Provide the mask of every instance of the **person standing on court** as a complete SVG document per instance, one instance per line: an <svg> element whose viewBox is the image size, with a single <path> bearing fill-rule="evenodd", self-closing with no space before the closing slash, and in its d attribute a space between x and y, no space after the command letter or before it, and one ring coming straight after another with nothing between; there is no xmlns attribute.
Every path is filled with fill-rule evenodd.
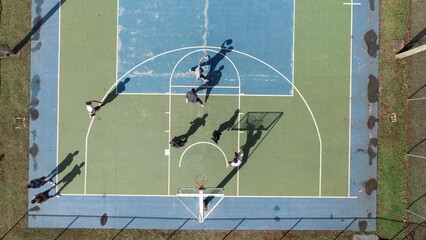
<svg viewBox="0 0 426 240"><path fill-rule="evenodd" d="M206 63L210 58L210 56L209 55L205 55L201 57L197 66L192 68L191 67L191 71L194 71L196 76L196 80L199 81L200 78L203 78L204 80L204 82L208 82L208 79L203 74L203 69L201 65L203 60L206 60Z"/></svg>
<svg viewBox="0 0 426 240"><path fill-rule="evenodd" d="M95 100L89 100L87 101L86 102L86 108L89 113L89 115L91 118L96 115L96 112L100 110L100 109L103 105L103 102ZM99 105L95 107L93 105L94 102L99 103Z"/></svg>
<svg viewBox="0 0 426 240"><path fill-rule="evenodd" d="M202 101L198 96L196 93L195 89L193 87L190 92L189 90L186 94L185 99L186 97L186 101L188 104L188 101L193 103L197 102L198 103L203 107L204 107L204 103Z"/></svg>
<svg viewBox="0 0 426 240"><path fill-rule="evenodd" d="M244 153L243 154L243 150L240 150L237 154L237 152L234 153L234 157L233 161L228 162L228 166L237 167L239 167L242 163L241 157L242 157Z"/></svg>
<svg viewBox="0 0 426 240"><path fill-rule="evenodd" d="M220 132L216 130L214 130L212 134L212 136L211 140L217 144L218 144L219 139L220 141L221 132Z"/></svg>
<svg viewBox="0 0 426 240"><path fill-rule="evenodd" d="M42 186L46 183L48 182L52 184L54 186L57 184L51 180L44 180L50 177L50 173L48 176L45 176L31 180L29 184L28 183L27 188L32 188L36 189L41 187Z"/></svg>
<svg viewBox="0 0 426 240"><path fill-rule="evenodd" d="M178 148L179 148L183 146L184 146L187 141L187 138L184 137L180 138L176 136L168 143L173 147Z"/></svg>
<svg viewBox="0 0 426 240"><path fill-rule="evenodd" d="M55 197L60 197L62 196L58 193L57 193L54 195L49 195L49 191L53 189L56 186L54 186L49 189L34 196L33 200L30 201L32 202L30 203L39 205L43 203L49 199Z"/></svg>

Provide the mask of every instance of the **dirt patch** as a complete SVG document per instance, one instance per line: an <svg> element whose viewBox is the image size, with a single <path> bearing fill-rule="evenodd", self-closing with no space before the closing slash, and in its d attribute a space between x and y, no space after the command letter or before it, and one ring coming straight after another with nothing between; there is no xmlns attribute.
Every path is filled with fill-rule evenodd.
<svg viewBox="0 0 426 240"><path fill-rule="evenodd" d="M378 122L378 119L373 116L369 116L369 118L367 122L368 129L371 130L374 128L376 122Z"/></svg>
<svg viewBox="0 0 426 240"><path fill-rule="evenodd" d="M38 30L33 34L31 39L35 41L38 41L40 38L40 29L36 29ZM42 21L42 17L40 16L36 16L33 21L33 26L37 25L38 24Z"/></svg>
<svg viewBox="0 0 426 240"><path fill-rule="evenodd" d="M365 183L365 190L366 194L370 196L373 191L376 190L377 190L377 180L375 179L371 179L366 182Z"/></svg>
<svg viewBox="0 0 426 240"><path fill-rule="evenodd" d="M373 158L374 160L377 156L377 152L373 149L373 147L377 149L378 143L378 139L376 138L371 138L369 142L369 145L367 153L368 153L369 157L369 165L371 166L373 163Z"/></svg>
<svg viewBox="0 0 426 240"><path fill-rule="evenodd" d="M33 144L29 151L30 151L31 156L34 158L36 158L36 156L37 156L39 152L39 148L37 144L33 143Z"/></svg>
<svg viewBox="0 0 426 240"><path fill-rule="evenodd" d="M376 76L372 75L369 76L368 93L368 101L371 103L377 102L378 100L378 94L379 82Z"/></svg>
<svg viewBox="0 0 426 240"><path fill-rule="evenodd" d="M379 46L377 43L378 36L377 35L374 30L370 29L364 36L364 40L366 44L368 49L367 51L370 56L376 59Z"/></svg>
<svg viewBox="0 0 426 240"><path fill-rule="evenodd" d="M38 119L39 117L39 111L35 108L31 108L30 110L30 114L31 118L33 121Z"/></svg>
<svg viewBox="0 0 426 240"><path fill-rule="evenodd" d="M366 231L368 225L367 221L363 220L359 221L359 231L364 232Z"/></svg>
<svg viewBox="0 0 426 240"><path fill-rule="evenodd" d="M37 96L41 88L40 86L41 84L41 80L38 74L34 75L31 81L30 88L31 86L31 99L30 103L31 107L35 107L39 104L39 100L38 100Z"/></svg>
<svg viewBox="0 0 426 240"><path fill-rule="evenodd" d="M373 11L375 10L375 5L374 7L375 0L369 0L370 6L370 10Z"/></svg>
<svg viewBox="0 0 426 240"><path fill-rule="evenodd" d="M31 211L39 211L41 208L39 206L35 206L31 208L27 211L33 212Z"/></svg>
<svg viewBox="0 0 426 240"><path fill-rule="evenodd" d="M100 221L101 226L107 225L106 224L108 220L108 216L107 213L105 213L101 216Z"/></svg>

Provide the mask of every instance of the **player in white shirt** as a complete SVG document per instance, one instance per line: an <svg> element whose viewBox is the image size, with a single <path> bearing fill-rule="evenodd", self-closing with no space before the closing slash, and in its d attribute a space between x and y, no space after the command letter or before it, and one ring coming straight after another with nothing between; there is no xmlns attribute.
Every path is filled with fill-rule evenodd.
<svg viewBox="0 0 426 240"><path fill-rule="evenodd" d="M237 154L237 152L234 153L235 157L234 157L233 161L228 162L228 166L237 167L239 167L242 163L241 157L243 156L243 150L240 150Z"/></svg>
<svg viewBox="0 0 426 240"><path fill-rule="evenodd" d="M103 102L95 100L89 100L87 101L86 102L86 108L89 113L90 118L91 117L95 116L97 111L103 106ZM93 105L94 102L99 103L99 105L95 107Z"/></svg>
<svg viewBox="0 0 426 240"><path fill-rule="evenodd" d="M202 62L204 60L206 60L206 63L210 58L210 56L209 55L205 55L201 57L198 64L193 71L195 71L196 79L198 82L200 78L203 78L205 82L208 82L207 78L201 73L203 73Z"/></svg>

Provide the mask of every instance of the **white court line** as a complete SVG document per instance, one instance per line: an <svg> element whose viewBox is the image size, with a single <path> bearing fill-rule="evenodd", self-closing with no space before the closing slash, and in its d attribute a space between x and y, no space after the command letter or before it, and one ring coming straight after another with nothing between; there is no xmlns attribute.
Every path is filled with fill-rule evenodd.
<svg viewBox="0 0 426 240"><path fill-rule="evenodd" d="M205 8L203 12L204 18L204 25L205 31L202 37L203 39L203 45L206 46L207 44L207 40L209 21L208 16L209 0L206 0L205 4ZM206 53L204 50L204 55L206 55Z"/></svg>
<svg viewBox="0 0 426 240"><path fill-rule="evenodd" d="M308 199L356 199L359 197L355 196L350 197L342 196L321 196L323 197L315 196L249 196L225 195L224 197L245 198L290 198L295 199L293 198ZM172 197L176 197L176 195L148 195L126 194L60 194L63 196L83 196L104 197L116 197L114 196L123 197Z"/></svg>
<svg viewBox="0 0 426 240"><path fill-rule="evenodd" d="M85 146L85 169L84 192L86 195L87 174L88 176L87 171L88 160L87 156L88 152L87 153L88 145L88 138L90 134L91 127L96 116L96 115L93 117L92 117L90 122L88 130L86 135ZM115 82L107 92L104 97L103 97L101 101L103 102L108 95L113 89L116 86L117 82Z"/></svg>
<svg viewBox="0 0 426 240"><path fill-rule="evenodd" d="M84 186L84 194L88 193L87 192L87 178L88 172L87 174L88 159L87 154L88 156L87 148L88 150L88 138L90 133L91 127L95 118L96 117L92 117L90 122L88 130L86 135L85 146L85 167ZM116 41L118 45L119 23L119 0L117 2L117 37ZM117 44L116 46L116 75L117 77L118 69L118 46ZM102 99L102 103L110 92L112 91L113 87L115 87L118 81L116 81L111 87L104 97Z"/></svg>
<svg viewBox="0 0 426 240"><path fill-rule="evenodd" d="M349 118L348 116L349 122L348 121L349 130L348 153L348 196L350 196L350 179L351 167L350 169L351 163L351 113L352 93L352 74L353 62L352 63L353 48L353 5L351 5L351 22L350 29L351 33L350 38L350 54L349 59L350 57L349 76L349 82L350 80L349 89ZM350 1L353 2L352 0Z"/></svg>
<svg viewBox="0 0 426 240"><path fill-rule="evenodd" d="M295 85L291 82L280 72L265 62L255 57L242 52L236 51L238 50L232 50L243 55L247 56L256 60L260 62L269 67L284 78L288 83L292 85L303 101L309 112L313 120L317 133L319 139L320 151L319 176L319 196L321 196L322 175L322 141L319 129L314 115L309 105L301 93Z"/></svg>
<svg viewBox="0 0 426 240"><path fill-rule="evenodd" d="M173 85L170 87L183 88L193 88L197 87L208 88L228 88L232 89L239 88L239 86L206 86L200 85L196 86L180 85Z"/></svg>
<svg viewBox="0 0 426 240"><path fill-rule="evenodd" d="M168 149L169 153L168 158L168 179L167 184L168 182L167 190L167 194L170 195L170 191L171 169L171 156L170 158L171 152L171 147L169 143L168 145ZM169 101L168 118L168 140L171 140L171 96L169 96ZM170 91L170 86L169 88L169 93Z"/></svg>
<svg viewBox="0 0 426 240"><path fill-rule="evenodd" d="M349 3L342 3L345 5L352 5L350 6L357 5L361 5L361 3L353 3L352 1Z"/></svg>
<svg viewBox="0 0 426 240"><path fill-rule="evenodd" d="M253 96L258 97L294 97L291 95L272 95L254 94L250 94L240 93L240 95L251 97ZM159 94L157 93L120 93L120 95L144 95L157 96L161 96L170 95L170 93ZM213 94L216 96L227 96L234 97L238 94ZM185 95L185 93L171 93L172 96L179 96ZM195 86L191 88L195 88L200 86ZM197 95L205 95L201 93Z"/></svg>
<svg viewBox="0 0 426 240"><path fill-rule="evenodd" d="M208 49L197 49L199 50L195 50L188 53L182 57L178 61L175 65L171 73L169 81L169 92L171 93L172 83L173 76L176 69L180 62L188 56L197 52L204 51L206 54L206 51L215 52L216 54L220 54L225 58L232 64L237 75L239 86L242 86L241 85L241 80L240 75L238 69L230 58L224 54L223 54L216 50ZM171 114L169 114L169 140L171 137ZM172 109L171 106L171 96L172 96L170 93L169 98L169 111L170 113ZM241 94L240 94L238 94L238 109L240 109ZM239 139L239 134L237 134L237 145L239 146ZM226 155L224 155L226 160L226 168L227 166L228 168ZM170 176L169 174L168 178L169 186L170 184ZM169 154L169 164L171 158L171 154ZM240 121L238 114L238 126ZM183 155L186 151L185 149L185 151L181 156L181 160L183 156ZM240 93L241 89L240 87L238 89ZM170 150L171 146L169 144L169 152ZM239 185L237 185L237 189L239 189ZM170 188L169 187L168 192L169 193L170 192ZM179 168L180 166L180 161L179 163ZM224 154L222 150L220 149L222 152ZM169 166L170 169L170 164Z"/></svg>
<svg viewBox="0 0 426 240"><path fill-rule="evenodd" d="M188 47L184 47L171 50L167 51L151 57L143 61L136 65L125 73L116 82L120 81L131 72L140 66L158 57L171 53L179 51L194 49L202 49L202 51L210 49L210 50L215 49L221 50L222 48L221 47L211 46L192 46ZM265 65L275 71L294 87L294 85L281 73L270 65L259 59L249 54L238 51L234 49L231 51L251 58Z"/></svg>
<svg viewBox="0 0 426 240"><path fill-rule="evenodd" d="M227 163L228 163L227 157L226 156L222 149L216 145L212 143L208 142L198 142L196 143L195 143L191 145L187 148L184 151L181 155L179 162L179 168L181 168L181 165L183 157L188 150L193 147L200 144L206 144L211 145L217 148L221 152L225 159L225 166L228 167Z"/></svg>
<svg viewBox="0 0 426 240"><path fill-rule="evenodd" d="M295 66L295 37L296 17L296 0L293 0L293 35L292 58L292 82L295 86L295 70L294 72ZM293 88L291 91L291 96L295 95L294 94Z"/></svg>
<svg viewBox="0 0 426 240"><path fill-rule="evenodd" d="M85 152L85 168L84 185L84 194L88 193L87 192L87 170L88 160L87 156L88 152L87 153L88 143L88 139L90 132L89 130L86 135L86 139ZM90 130L94 120L94 117L92 117L90 122L89 129Z"/></svg>
<svg viewBox="0 0 426 240"><path fill-rule="evenodd" d="M56 155L56 181L54 182L58 183L59 181L59 174L58 170L59 162L59 137L60 129L59 131L60 113L60 50L61 22L61 5L60 5L58 11L58 16L59 20L58 25L58 74L57 72L58 76L57 97L57 128ZM58 185L55 186L55 191L59 190L58 189Z"/></svg>
<svg viewBox="0 0 426 240"><path fill-rule="evenodd" d="M119 77L118 76L119 57L119 45L120 47L119 38L119 32L120 27L119 22L120 9L120 5L119 4L120 0L117 0L117 20L116 37L116 69L115 78ZM117 90L116 88L116 92L117 94Z"/></svg>
<svg viewBox="0 0 426 240"><path fill-rule="evenodd" d="M322 141L318 126L314 115L309 105L301 93L295 85L291 81L275 68L263 61L249 54L234 49L231 51L245 56L246 56L255 60L265 65L270 68L286 80L290 84L292 85L302 99L310 114L315 126L319 140L320 164L319 190L319 196L321 196L321 185L322 163ZM186 47L170 50L159 54L145 60L135 66L129 70L112 85L110 89L105 95L103 99L105 99L108 94L116 85L120 81L127 75L132 71L143 64L156 58L162 56L166 54L183 50L196 49L208 50L217 49L221 50L221 47L207 46L189 46L191 47ZM88 132L86 138L85 161L86 163L85 168L87 168L87 145L88 137L94 117L89 127ZM86 186L86 179L85 184ZM240 99L240 93L239 96ZM87 170L86 173L87 175Z"/></svg>

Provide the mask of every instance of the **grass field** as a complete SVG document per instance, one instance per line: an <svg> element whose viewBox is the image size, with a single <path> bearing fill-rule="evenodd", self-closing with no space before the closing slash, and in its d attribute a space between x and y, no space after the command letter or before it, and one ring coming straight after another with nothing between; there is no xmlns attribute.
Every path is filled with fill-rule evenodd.
<svg viewBox="0 0 426 240"><path fill-rule="evenodd" d="M380 85L379 126L379 162L378 179L379 183L378 198L378 216L391 219L401 219L405 218L404 208L406 204L404 177L404 172L406 171L405 158L405 132L403 119L393 124L389 122L389 117L392 112L397 113L397 116L405 116L405 110L407 85L399 79L404 79L406 75L406 65L405 61L396 61L392 47L393 39L404 39L405 33L405 25L407 21L408 13L408 5L401 1L381 1L382 9L388 9L385 11L381 11L380 53L379 72ZM395 230L404 228L402 222L381 221L378 224L378 232L380 236L387 237L391 237L396 234Z"/></svg>
<svg viewBox="0 0 426 240"><path fill-rule="evenodd" d="M130 239L187 239L189 234L194 239L350 239L354 232L336 231L190 231L170 230L166 231L150 230L133 230L65 229L35 229L27 228L27 190L25 186L28 179L28 128L15 129L15 116L24 116L29 119L30 47L29 41L21 50L21 56L13 59L0 59L0 66L0 136L0 198L2 218L0 220L0 238L11 239ZM409 198L410 191L421 192L423 188L417 189L411 187L424 185L424 162L412 160L408 163L405 155L407 146L412 146L419 138L411 139L408 145L406 141L406 122L405 118L408 109L414 111L407 106L406 99L415 87L407 85L407 77L413 76L413 61L396 61L392 49L393 39L408 39L417 33L406 33L410 13L409 4L403 0L381 0L380 64L380 77L379 160L378 217L395 221L379 220L377 234L383 238L401 239L408 233L403 231L399 233L406 225L401 221L406 219L405 208L414 197ZM30 31L31 0L0 0L0 44L7 44L13 49ZM398 123L390 123L388 115L393 112L397 113ZM419 231L416 237L420 239L423 232ZM418 26L412 31L421 31ZM411 6L417 10L420 6ZM417 60L426 62L425 58Z"/></svg>
<svg viewBox="0 0 426 240"><path fill-rule="evenodd" d="M405 210L409 204L424 193L424 182L425 164L421 159L413 159L407 162L406 151L415 144L422 135L423 139L425 131L418 127L426 116L418 113L421 108L410 109L406 100L413 92L421 86L419 81L424 83L425 74L421 75L423 67L418 66L425 63L424 53L418 54L415 62L413 57L402 60L396 60L393 48L394 40L402 40L406 43L422 29L418 27L411 28L410 24L417 24L424 19L424 11L417 11L426 7L424 3L412 6L415 1L407 1L396 0L392 1L381 1L381 13L380 50L379 75L380 83L379 132L378 205L378 218L393 219L398 221L378 221L378 229L377 234L383 238L402 239L414 229L415 224L407 224L400 220L420 222L417 218L408 218ZM416 239L421 239L425 237L424 227L417 228ZM390 123L389 118L391 113L396 113L399 120L395 123ZM414 30L407 33L407 28Z"/></svg>

